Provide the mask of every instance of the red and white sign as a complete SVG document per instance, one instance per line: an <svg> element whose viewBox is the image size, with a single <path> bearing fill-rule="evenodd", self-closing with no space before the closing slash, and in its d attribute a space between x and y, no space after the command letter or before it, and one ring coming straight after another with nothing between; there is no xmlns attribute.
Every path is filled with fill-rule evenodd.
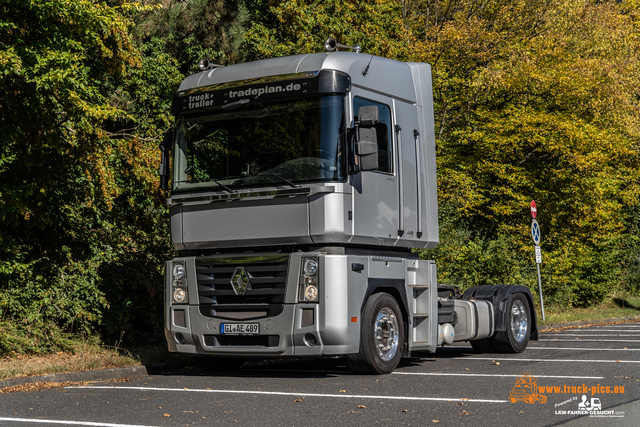
<svg viewBox="0 0 640 427"><path fill-rule="evenodd" d="M535 219L537 215L537 207L535 201L532 200L530 205L531 213L532 217Z"/></svg>

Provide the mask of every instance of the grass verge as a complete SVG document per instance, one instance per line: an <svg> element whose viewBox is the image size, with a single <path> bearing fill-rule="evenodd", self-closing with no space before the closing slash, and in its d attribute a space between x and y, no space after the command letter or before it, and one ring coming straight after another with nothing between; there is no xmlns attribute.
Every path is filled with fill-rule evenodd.
<svg viewBox="0 0 640 427"><path fill-rule="evenodd" d="M91 342L82 341L74 344L72 349L44 355L11 355L0 359L0 380L12 379L26 377L85 371L143 365L147 365L177 361L176 356L169 353L165 345L150 346L128 350L112 347L107 347Z"/></svg>
<svg viewBox="0 0 640 427"><path fill-rule="evenodd" d="M593 307L587 308L545 307L545 321L542 321L542 315L539 306L539 301L536 301L536 310L539 326L566 323L584 321L596 321L608 319L631 317L636 316L640 316L640 296L629 296L625 297L614 297L613 299Z"/></svg>

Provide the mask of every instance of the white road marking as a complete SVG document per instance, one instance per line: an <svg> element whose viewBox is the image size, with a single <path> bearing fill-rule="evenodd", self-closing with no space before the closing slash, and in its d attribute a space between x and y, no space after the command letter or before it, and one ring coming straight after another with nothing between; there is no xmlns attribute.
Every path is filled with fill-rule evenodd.
<svg viewBox="0 0 640 427"><path fill-rule="evenodd" d="M17 422L27 423L48 424L80 425L85 426L113 427L155 427L153 426L136 425L126 424L121 424L81 421L56 420L36 419L12 418L4 417L0 417L0 421Z"/></svg>
<svg viewBox="0 0 640 427"><path fill-rule="evenodd" d="M480 374L452 373L419 373L407 372L395 371L391 374L406 375L411 375L434 376L452 376L475 377L518 377L521 375L503 374ZM557 376L539 375L535 375L536 378L546 378L569 379L604 379L605 377L572 376Z"/></svg>
<svg viewBox="0 0 640 427"><path fill-rule="evenodd" d="M576 332L628 332L638 332L638 330L636 329L594 329L588 328L590 329L567 329L567 331ZM551 332L549 332L539 332L542 334L547 334ZM560 332L562 331L557 331Z"/></svg>
<svg viewBox="0 0 640 427"><path fill-rule="evenodd" d="M640 342L640 340L620 340L598 339L540 339L537 341L554 341L575 342L580 342L578 341L585 342L619 342L632 343L636 343Z"/></svg>
<svg viewBox="0 0 640 427"><path fill-rule="evenodd" d="M342 398L370 399L428 401L447 401L456 402L460 401L467 402L490 403L507 403L507 400L472 399L460 398L415 397L413 396L391 396L369 395L324 394L320 393L299 393L268 391L234 390L217 390L195 389L173 388L138 387L128 386L76 386L72 387L65 387L71 389L109 389L128 390L151 391L191 392L208 393L248 394L257 394L273 396L274 395L304 397L319 397Z"/></svg>
<svg viewBox="0 0 640 427"><path fill-rule="evenodd" d="M606 326L608 327L625 327L640 328L640 324L638 324L638 322L633 323L635 324L628 324L630 323L625 324L609 325Z"/></svg>
<svg viewBox="0 0 640 427"><path fill-rule="evenodd" d="M614 360L592 360L570 359L552 359L544 358L546 359L523 358L501 358L479 357L452 357L444 358L444 357L439 359L466 360L481 360L504 361L515 361L550 362L559 362L582 363L640 363L640 361ZM430 359L428 358L413 357L409 359L415 359L419 360L424 359Z"/></svg>
<svg viewBox="0 0 640 427"><path fill-rule="evenodd" d="M527 350L539 349L542 350L564 350L579 351L577 350L586 351L640 351L640 348L635 348L631 349L627 348L585 348L557 347L541 347L543 346L536 347L530 346L532 347L527 347Z"/></svg>
<svg viewBox="0 0 640 427"><path fill-rule="evenodd" d="M395 371L391 374L404 375L441 376L465 376L474 377L472 376L481 377L517 377L520 375L504 374L484 374L462 373L433 373L411 372ZM311 373L334 374L352 374L352 371L340 371L318 370L300 370L278 369L242 369L242 371L267 372ZM605 377L573 376L554 376L536 375L537 378L547 378L570 379L604 379Z"/></svg>
<svg viewBox="0 0 640 427"><path fill-rule="evenodd" d="M527 350L568 350L575 351L579 350L586 351L640 351L640 348L629 349L627 348L583 348L561 347L530 346L527 346ZM465 347L452 345L445 348L463 350L473 350L473 347ZM443 353L435 353L439 356L443 356ZM536 341L528 343L532 344ZM577 342L580 340L573 340Z"/></svg>
<svg viewBox="0 0 640 427"><path fill-rule="evenodd" d="M546 334L540 334L543 336L554 336L558 337L573 336L581 337L586 336L592 336L613 337L640 337L640 334L566 334L562 333L552 334L548 334L544 333Z"/></svg>

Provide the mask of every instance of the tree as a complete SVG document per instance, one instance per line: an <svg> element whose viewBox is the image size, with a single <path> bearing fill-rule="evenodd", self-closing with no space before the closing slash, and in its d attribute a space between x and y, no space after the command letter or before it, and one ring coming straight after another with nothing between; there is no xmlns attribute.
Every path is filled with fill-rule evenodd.
<svg viewBox="0 0 640 427"><path fill-rule="evenodd" d="M135 248L137 230L120 227L116 205L129 198L127 193L132 182L123 178L140 175L145 156L132 157L140 147L139 140L111 138L109 125L125 119L126 113L114 103L114 90L129 68L138 66L140 60L129 34L132 22L123 15L136 12L138 6L126 3L114 8L94 1L60 0L20 0L0 3L0 139L0 319L2 323L0 345L5 349L6 336L19 336L18 328L27 328L36 338L28 340L31 352L61 344L56 331L90 332L100 323L110 302L105 296L110 283L104 283L100 268ZM160 201L149 191L145 208L150 209ZM140 219L128 218L129 228Z"/></svg>
<svg viewBox="0 0 640 427"><path fill-rule="evenodd" d="M232 64L241 60L242 56L239 46L244 35L244 28L248 15L244 0L191 0L187 1L171 0L149 1L157 7L139 16L135 32L137 39L144 42L155 40L156 45L161 39L163 45L162 50L177 62L179 69L183 74L198 71L197 64L202 57L222 65Z"/></svg>
<svg viewBox="0 0 640 427"><path fill-rule="evenodd" d="M346 1L332 0L325 1L297 0L285 2L266 2L259 0L249 2L252 13L251 20L253 25L247 32L244 43L249 50L251 59L257 59L296 54L322 51L324 42L328 36L334 37L342 44L354 46L360 44L364 52L395 59L406 59L408 55L408 42L411 36L405 29L401 17L399 4L394 1L384 0L373 1L357 0Z"/></svg>
<svg viewBox="0 0 640 427"><path fill-rule="evenodd" d="M410 25L417 38L413 59L434 64L434 86L437 105L439 193L444 210L459 220L445 220L443 235L460 243L454 236L475 229L474 239L480 249L492 241L500 241L516 253L511 274L502 275L507 280L533 285L531 263L527 206L532 198L538 202L544 237L546 293L551 299L564 304L586 305L601 300L621 283L621 265L630 255L628 248L633 237L624 218L627 207L637 206L640 189L639 123L640 65L637 10L619 2L489 1L428 1L412 3ZM447 240L437 255L464 260L465 247L447 247ZM441 262L440 271L454 278L460 275ZM464 270L465 263L452 263Z"/></svg>

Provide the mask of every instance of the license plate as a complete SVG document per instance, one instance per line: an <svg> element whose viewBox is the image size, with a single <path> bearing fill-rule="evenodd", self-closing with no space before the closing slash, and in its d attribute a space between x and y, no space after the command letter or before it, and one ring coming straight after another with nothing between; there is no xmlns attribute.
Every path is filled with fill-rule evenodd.
<svg viewBox="0 0 640 427"><path fill-rule="evenodd" d="M220 334L231 335L259 335L259 323L241 323L237 324L233 323L232 324L226 323L221 323L220 326Z"/></svg>

